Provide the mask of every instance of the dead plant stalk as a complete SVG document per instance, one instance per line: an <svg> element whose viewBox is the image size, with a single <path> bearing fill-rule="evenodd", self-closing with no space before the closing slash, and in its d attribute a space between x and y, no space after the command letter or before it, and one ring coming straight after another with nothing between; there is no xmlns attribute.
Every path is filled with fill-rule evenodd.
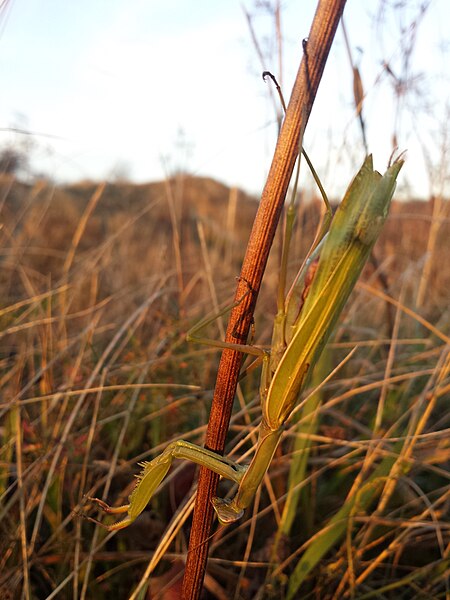
<svg viewBox="0 0 450 600"><path fill-rule="evenodd" d="M318 4L308 39L304 43L304 52L293 88L291 97L280 133L269 173L247 247L235 295L235 301L245 296L244 300L233 309L227 326L226 343L246 343L260 286L282 208L300 146L302 135L307 123L337 27L345 6L345 0L321 0ZM193 600L198 598L202 588L208 554L210 531L213 513L211 498L215 495L219 477L207 468L201 468L183 585L183 600ZM225 348L221 356L204 447L219 453L223 452L243 354ZM252 292L245 295L249 288Z"/></svg>

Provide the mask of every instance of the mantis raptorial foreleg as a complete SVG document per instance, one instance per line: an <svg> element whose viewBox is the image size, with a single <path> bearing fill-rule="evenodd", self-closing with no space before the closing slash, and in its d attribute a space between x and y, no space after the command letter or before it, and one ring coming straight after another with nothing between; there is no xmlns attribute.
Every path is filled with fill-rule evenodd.
<svg viewBox="0 0 450 600"><path fill-rule="evenodd" d="M88 519L101 525L110 531L122 529L130 525L142 512L150 500L159 485L165 477L171 466L174 459L188 460L210 469L222 477L239 484L244 476L248 468L246 465L240 465L229 459L195 444L182 440L178 440L169 444L161 454L151 461L146 461L138 464L142 467L141 473L136 476L137 480L136 486L129 498L129 504L113 507L100 499L87 496L86 499L94 503L106 513L114 515L128 513L125 518L107 526L93 518L87 517ZM250 287L244 295L237 303L227 307L212 317L208 316L190 329L187 335L187 340L207 344L215 347L236 349L257 357L259 362L268 363L268 352L256 346L225 343L218 340L211 340L198 335L202 329L233 308L243 300L252 291ZM223 514L225 523L227 511L224 507ZM265 365L262 372L267 373ZM221 512L218 506L217 511Z"/></svg>
<svg viewBox="0 0 450 600"><path fill-rule="evenodd" d="M171 466L174 459L181 459L188 460L209 468L221 476L236 483L240 483L248 467L240 465L229 459L199 446L183 440L178 440L169 444L161 454L151 461L139 463L142 468L141 472L137 477L137 485L130 496L128 504L117 507L111 507L100 499L88 497L87 499L95 503L108 514L119 514L128 513L126 518L106 527L111 531L121 529L128 526L141 514L159 485L166 475Z"/></svg>
<svg viewBox="0 0 450 600"><path fill-rule="evenodd" d="M332 221L328 235L309 257L310 263L298 281L304 280L302 293L296 292L288 295L289 301L284 309L283 343L286 347L279 352L273 364L273 377L271 369L267 369L267 354L262 349L251 346L228 344L224 346L263 357L270 384L264 381L261 397L262 416L255 453L249 467L242 466L213 452L184 441L172 442L160 456L142 465L143 469L127 505L112 508L102 501L93 499L102 509L112 514L128 513L125 519L106 527L110 530L120 529L130 524L141 513L167 472L175 458L187 459L206 467L238 484L238 492L232 500L213 499L213 504L221 523L230 523L241 517L245 508L249 505L270 463L280 439L285 421L292 411L311 371L316 363L358 278L384 223L403 161L398 160L382 176L373 169L371 156L367 158L351 184ZM308 281L308 272L314 263L314 275ZM223 342L215 342L215 346L224 347Z"/></svg>

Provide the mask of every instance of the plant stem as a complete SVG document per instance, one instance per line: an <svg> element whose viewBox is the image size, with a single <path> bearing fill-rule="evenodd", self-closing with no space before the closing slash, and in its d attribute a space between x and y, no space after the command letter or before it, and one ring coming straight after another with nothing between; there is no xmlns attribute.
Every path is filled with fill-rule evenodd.
<svg viewBox="0 0 450 600"><path fill-rule="evenodd" d="M301 135L307 123L336 30L345 5L345 0L320 0L315 15L308 40L304 45L304 52L276 147L272 163L248 244L235 296L236 302L245 295L244 300L235 307L230 316L225 341L233 343L246 342L260 285L294 166L301 144ZM216 492L219 477L207 469L201 468L183 585L183 600L198 600L201 591L206 567L213 510L211 499ZM219 453L223 452L243 354L225 348L221 357L205 442L205 447Z"/></svg>

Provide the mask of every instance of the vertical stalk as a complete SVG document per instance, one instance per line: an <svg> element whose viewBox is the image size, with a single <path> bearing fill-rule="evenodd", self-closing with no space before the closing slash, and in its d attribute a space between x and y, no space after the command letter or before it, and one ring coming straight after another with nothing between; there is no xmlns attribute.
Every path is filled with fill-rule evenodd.
<svg viewBox="0 0 450 600"><path fill-rule="evenodd" d="M336 30L345 5L345 0L320 0L315 15L308 40L304 45L304 52L276 147L272 163L250 237L235 295L236 301L245 296L244 300L235 307L230 316L225 341L233 343L245 343L247 338L260 285L300 145L300 133L307 123ZM201 591L206 567L213 510L211 499L216 492L219 477L207 469L201 468L183 585L183 600L198 600ZM242 357L242 353L225 348L221 356L206 437L205 447L219 453L223 453Z"/></svg>

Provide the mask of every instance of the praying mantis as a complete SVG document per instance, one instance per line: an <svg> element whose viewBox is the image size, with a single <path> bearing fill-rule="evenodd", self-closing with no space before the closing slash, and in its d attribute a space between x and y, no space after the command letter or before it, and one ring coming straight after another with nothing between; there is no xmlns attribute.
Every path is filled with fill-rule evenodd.
<svg viewBox="0 0 450 600"><path fill-rule="evenodd" d="M88 498L108 514L125 515L123 519L104 527L110 531L119 530L128 526L141 514L169 470L174 459L189 460L209 469L238 485L236 495L231 499L213 498L213 505L221 524L229 524L239 519L250 504L268 468L282 436L284 426L307 383L308 377L318 360L355 285L386 219L403 160L399 157L387 170L383 176L373 169L372 156L367 156L362 166L354 178L331 221L328 232L320 232L285 301L280 304L275 319L271 353L250 345L238 345L215 342L215 346L225 346L262 357L262 371L260 391L262 415L255 452L249 465L244 465L189 442L180 440L170 443L162 453L151 461L140 463L142 470L127 504L113 508L98 498ZM209 321L204 320L194 330L198 330ZM205 341L192 335L193 341Z"/></svg>

